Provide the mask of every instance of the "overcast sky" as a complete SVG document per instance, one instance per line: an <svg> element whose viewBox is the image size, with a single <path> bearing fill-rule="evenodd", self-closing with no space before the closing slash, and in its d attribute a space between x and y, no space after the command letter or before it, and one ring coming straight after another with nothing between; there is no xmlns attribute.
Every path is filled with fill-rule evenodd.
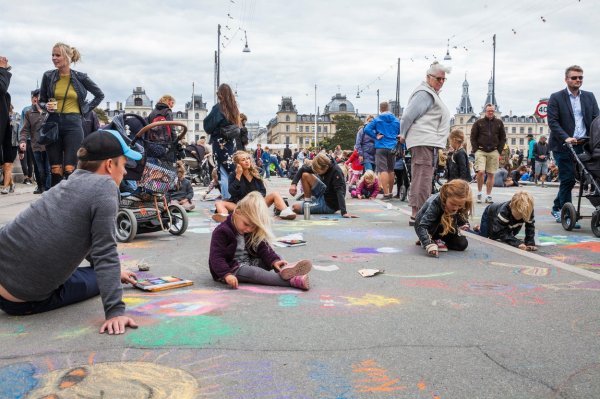
<svg viewBox="0 0 600 399"><path fill-rule="evenodd" d="M410 93L423 78L434 56L453 69L443 89L442 97L452 113L458 106L466 73L470 87L471 102L478 113L483 105L492 68L492 34L497 33L496 72L496 97L502 112L531 115L538 100L564 87L564 68L572 63L584 67L584 88L600 95L600 67L596 46L600 33L600 6L596 0L525 0L479 1L437 0L305 1L243 0L101 1L63 0L59 2L4 0L2 4L2 22L0 26L0 54L9 58L13 75L9 91L18 110L29 103L29 92L41 78L44 71L52 68L51 49L55 42L62 41L78 48L84 59L72 68L87 73L106 93L102 106L125 100L136 86L142 86L154 101L167 92L178 100L174 110L180 110L191 97L192 81L210 108L213 104L214 54L217 47L217 24L222 28L221 80L237 89L239 106L252 122L259 121L263 126L274 116L282 96L292 96L299 113L313 113L315 105L314 87L317 83L317 103L321 111L336 91L345 94L361 113L376 112L377 88L382 100L395 98L397 58L401 58L401 105L406 105ZM247 31L250 53L243 53L244 41L243 29ZM443 61L449 38L452 61ZM355 98L359 85L361 90L360 99Z"/></svg>

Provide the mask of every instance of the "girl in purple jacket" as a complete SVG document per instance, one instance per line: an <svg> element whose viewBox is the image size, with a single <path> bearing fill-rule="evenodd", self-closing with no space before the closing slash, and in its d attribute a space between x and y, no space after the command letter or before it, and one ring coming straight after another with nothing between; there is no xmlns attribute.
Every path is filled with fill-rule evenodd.
<svg viewBox="0 0 600 399"><path fill-rule="evenodd" d="M352 198L365 199L375 199L379 193L380 189L379 182L374 172L370 170L367 170L359 182L358 187L352 190L351 193Z"/></svg>
<svg viewBox="0 0 600 399"><path fill-rule="evenodd" d="M309 282L308 273L312 267L310 260L302 260L296 263L289 264L274 252L268 241L272 240L271 221L265 201L259 192L253 191L239 201L233 213L213 231L210 248L209 259L209 266L211 274L214 280L226 283L233 288L237 288L239 283L246 283L276 286L289 286L304 290L309 290Z"/></svg>

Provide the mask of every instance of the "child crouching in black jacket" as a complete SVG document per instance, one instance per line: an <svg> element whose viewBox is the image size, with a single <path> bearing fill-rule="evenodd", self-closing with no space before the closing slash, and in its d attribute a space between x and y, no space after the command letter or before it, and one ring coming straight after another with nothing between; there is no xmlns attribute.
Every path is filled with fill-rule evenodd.
<svg viewBox="0 0 600 399"><path fill-rule="evenodd" d="M416 245L421 245L426 251L428 255L437 257L439 252L445 252L449 249L463 251L469 246L466 237L461 234L460 229L469 229L468 218L472 214L473 204L472 193L468 183L461 179L456 179L446 183L440 188L440 192L429 197L417 214L415 220L415 230L419 239Z"/></svg>
<svg viewBox="0 0 600 399"><path fill-rule="evenodd" d="M501 203L495 203L487 206L482 215L481 222L478 233L482 236L500 241L523 250L530 251L537 251L534 239L535 234L534 215L534 200L530 193L523 191L518 191L513 196L511 200ZM525 223L525 237L524 241L516 237L522 227Z"/></svg>

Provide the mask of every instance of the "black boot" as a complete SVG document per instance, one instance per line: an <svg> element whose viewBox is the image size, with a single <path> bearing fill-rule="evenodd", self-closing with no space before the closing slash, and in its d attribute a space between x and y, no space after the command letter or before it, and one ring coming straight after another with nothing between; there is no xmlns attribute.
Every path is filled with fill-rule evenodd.
<svg viewBox="0 0 600 399"><path fill-rule="evenodd" d="M60 174L51 173L51 187L53 187L60 183L63 179L63 176Z"/></svg>
<svg viewBox="0 0 600 399"><path fill-rule="evenodd" d="M44 191L44 187L39 185L38 185L34 191L33 194L42 194Z"/></svg>

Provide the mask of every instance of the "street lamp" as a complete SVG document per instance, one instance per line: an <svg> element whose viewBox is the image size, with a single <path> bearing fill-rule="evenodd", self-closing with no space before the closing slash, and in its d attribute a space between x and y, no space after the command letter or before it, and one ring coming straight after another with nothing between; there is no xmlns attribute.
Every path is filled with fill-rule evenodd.
<svg viewBox="0 0 600 399"><path fill-rule="evenodd" d="M448 38L447 45L447 52L444 58L444 60L448 61L452 59L449 53L449 40Z"/></svg>
<svg viewBox="0 0 600 399"><path fill-rule="evenodd" d="M245 46L243 50L243 52L247 53L251 52L248 46L247 38L247 34L246 30L244 30L245 38Z"/></svg>

